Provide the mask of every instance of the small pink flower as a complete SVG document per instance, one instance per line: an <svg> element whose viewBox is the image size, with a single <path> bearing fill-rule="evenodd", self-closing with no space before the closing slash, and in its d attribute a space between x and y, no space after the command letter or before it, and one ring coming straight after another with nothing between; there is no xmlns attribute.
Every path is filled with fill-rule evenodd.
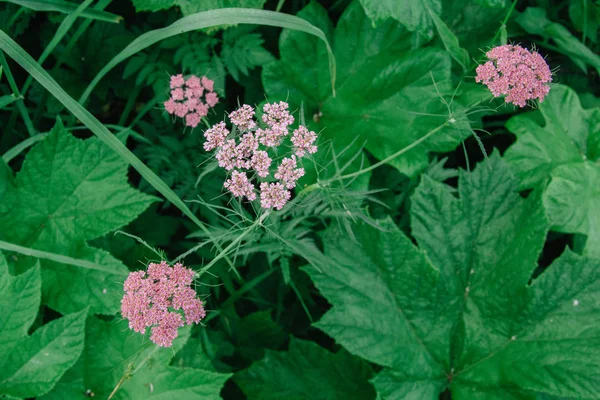
<svg viewBox="0 0 600 400"><path fill-rule="evenodd" d="M121 311L123 318L129 319L129 327L137 332L146 333L146 328L151 327L151 340L161 347L170 347L178 334L178 328L184 325L184 320L179 310L183 312L187 324L198 323L206 314L202 302L196 298L196 292L189 286L193 283L194 271L180 264L176 264L172 267L165 261L158 263L150 263L146 271L138 271L130 273L124 284L124 295L121 302Z"/></svg>
<svg viewBox="0 0 600 400"><path fill-rule="evenodd" d="M184 118L188 112L188 107L183 103L176 103L174 113L177 117Z"/></svg>
<svg viewBox="0 0 600 400"><path fill-rule="evenodd" d="M203 117L209 114L208 113L209 107L205 104L201 102L199 102L196 108L197 113L202 117Z"/></svg>
<svg viewBox="0 0 600 400"><path fill-rule="evenodd" d="M216 158L219 166L229 171L236 167L238 162L238 155L237 146L235 140L231 139L224 143L216 154Z"/></svg>
<svg viewBox="0 0 600 400"><path fill-rule="evenodd" d="M214 92L210 92L205 95L205 100L207 104L211 107L214 107L218 102L218 97L216 93Z"/></svg>
<svg viewBox="0 0 600 400"><path fill-rule="evenodd" d="M252 168L256 171L259 177L267 177L269 174L269 169L271 165L272 161L267 152L260 150L259 151L255 151L253 157L252 155L251 164Z"/></svg>
<svg viewBox="0 0 600 400"><path fill-rule="evenodd" d="M184 90L180 88L176 88L176 89L171 90L171 98L174 100L184 100Z"/></svg>
<svg viewBox="0 0 600 400"><path fill-rule="evenodd" d="M226 137L228 136L230 132L226 127L224 122L219 122L221 123L216 124L206 131L204 134L206 141L204 144L204 148L206 151L210 151L225 144Z"/></svg>
<svg viewBox="0 0 600 400"><path fill-rule="evenodd" d="M185 81L181 73L170 77L170 88L173 89L178 88L184 85Z"/></svg>
<svg viewBox="0 0 600 400"><path fill-rule="evenodd" d="M262 119L269 127L274 128L282 132L285 131L284 135L287 135L287 127L294 123L294 118L288 111L289 105L285 102L280 102L278 103L268 103L263 106L264 115L262 115Z"/></svg>
<svg viewBox="0 0 600 400"><path fill-rule="evenodd" d="M170 114L174 114L177 107L178 102L177 104L171 97L170 99L163 103L166 111Z"/></svg>
<svg viewBox="0 0 600 400"><path fill-rule="evenodd" d="M317 152L317 147L314 143L317 137L314 131L309 131L305 126L300 125L295 131L294 129L291 140L294 146L294 150L296 155L303 157L307 153L313 154Z"/></svg>
<svg viewBox="0 0 600 400"><path fill-rule="evenodd" d="M226 188L236 197L245 197L252 201L256 199L256 194L254 191L254 186L249 180L246 175L246 173L235 170L232 173L231 178L225 181L224 186Z"/></svg>
<svg viewBox="0 0 600 400"><path fill-rule="evenodd" d="M201 88L201 82L199 78L197 76L193 75L191 77L187 79L186 84L189 88Z"/></svg>
<svg viewBox="0 0 600 400"><path fill-rule="evenodd" d="M280 183L271 183L263 182L260 184L261 196L261 206L266 209L274 208L280 211L290 198L292 194Z"/></svg>
<svg viewBox="0 0 600 400"><path fill-rule="evenodd" d="M205 76L203 76L202 79L201 83L204 88L209 91L213 91L214 87L214 81L210 79L209 79Z"/></svg>
<svg viewBox="0 0 600 400"><path fill-rule="evenodd" d="M296 181L305 174L305 170L302 168L297 168L297 164L296 160L295 155L292 155L291 158L284 158L278 168L274 176L277 179L281 180L284 185L287 189L293 189L296 185Z"/></svg>
<svg viewBox="0 0 600 400"><path fill-rule="evenodd" d="M232 123L238 127L242 131L247 131L252 129L256 127L256 123L254 122L253 117L255 113L254 109L250 105L245 104L238 109L229 114L229 117Z"/></svg>
<svg viewBox="0 0 600 400"><path fill-rule="evenodd" d="M190 127L195 128L200 123L201 119L200 115L196 113L190 113L186 115L186 125Z"/></svg>
<svg viewBox="0 0 600 400"><path fill-rule="evenodd" d="M260 143L261 143L265 146L270 147L275 147L279 145L281 141L281 139L284 135L282 131L278 129L271 128L265 129L260 128L256 130L256 135L259 139Z"/></svg>
<svg viewBox="0 0 600 400"><path fill-rule="evenodd" d="M186 98L193 98L197 99L201 97L204 89L200 86L201 87L190 87L186 88L184 93Z"/></svg>
<svg viewBox="0 0 600 400"><path fill-rule="evenodd" d="M547 85L552 81L552 74L545 60L536 51L532 52L517 45L505 45L496 47L487 52L486 55L490 61L478 66L477 70L476 82L481 82L487 86L495 97L505 95L505 101L521 107L525 106L528 100L538 99L541 103L551 88Z"/></svg>

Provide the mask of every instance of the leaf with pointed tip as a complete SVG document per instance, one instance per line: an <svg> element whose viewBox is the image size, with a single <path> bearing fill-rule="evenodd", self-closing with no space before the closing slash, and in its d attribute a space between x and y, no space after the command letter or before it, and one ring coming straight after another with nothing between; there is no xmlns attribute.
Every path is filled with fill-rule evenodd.
<svg viewBox="0 0 600 400"><path fill-rule="evenodd" d="M386 367L372 381L382 399L420 398L437 399L438 393L447 388L457 397L478 393L476 398L486 398L484 393L505 393L505 398L527 398L539 392L557 396L591 398L600 390L600 355L596 350L600 344L600 317L596 311L600 296L600 260L576 255L568 250L530 284L548 228L540 195L535 191L524 200L519 194L519 182L498 154L494 153L472 173L460 172L457 197L454 189L424 176L412 199L411 213L412 229L418 248L389 219L381 221L378 228L363 224L355 226L355 241L331 229L324 237L325 252L332 261L320 266L324 273L306 269L316 286L334 307L315 324L352 353Z"/></svg>
<svg viewBox="0 0 600 400"><path fill-rule="evenodd" d="M92 312L112 314L118 310L122 279L127 271L125 266L105 252L87 246L84 241L96 238L128 224L157 199L136 190L127 183L127 164L115 153L97 139L80 140L70 135L59 120L48 136L30 150L10 190L6 190L4 203L12 211L6 214L0 213L0 221L4 227L0 235L16 244L78 258L91 260L114 268L114 274L53 263L45 260L41 262L44 293L44 302L53 308L64 313L73 312L89 305Z"/></svg>
<svg viewBox="0 0 600 400"><path fill-rule="evenodd" d="M600 158L600 108L588 110L583 109L576 93L567 86L553 84L550 92L537 111L527 113L511 118L507 123L507 128L517 135L517 140L506 152L505 157L517 173L521 180L521 188L544 187L544 204L555 230L562 232L580 233L588 236L585 251L595 255L600 254L600 235L598 214L600 209L600 195L597 190L597 182L600 177L596 161Z"/></svg>
<svg viewBox="0 0 600 400"><path fill-rule="evenodd" d="M0 356L0 393L18 397L35 397L48 392L68 369L75 364L83 349L85 332L85 321L88 310L87 308L77 313L70 314L49 323L36 330L32 336L22 338L14 345L9 353Z"/></svg>

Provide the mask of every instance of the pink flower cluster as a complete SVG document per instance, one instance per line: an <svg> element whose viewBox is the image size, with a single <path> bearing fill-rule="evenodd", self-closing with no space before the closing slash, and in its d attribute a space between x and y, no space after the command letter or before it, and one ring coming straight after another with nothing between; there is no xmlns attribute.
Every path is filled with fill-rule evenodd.
<svg viewBox="0 0 600 400"><path fill-rule="evenodd" d="M204 149L208 151L216 149L216 159L219 166L232 173L224 185L235 197L246 198L251 201L256 200L256 188L248 174L255 174L259 178L268 178L271 172L273 159L269 152L281 151L281 146L290 133L289 126L293 124L294 118L288 110L289 106L286 102L265 103L261 118L263 125L253 118L256 113L253 107L245 104L228 115L235 128L236 136L227 128L224 121L213 126L204 133L205 138ZM291 135L290 155L283 158L276 170L274 177L279 182L259 182L261 206L266 209L281 209L291 197L290 189L294 188L298 179L304 175L305 170L297 165L297 157L302 157L317 152L316 140L317 134L300 125Z"/></svg>
<svg viewBox="0 0 600 400"><path fill-rule="evenodd" d="M196 291L190 287L194 277L194 271L178 263L171 267L165 260L160 263L150 263L146 271L138 271L130 273L124 284L124 295L121 302L121 312L123 317L129 320L129 328L144 335L147 327L152 327L150 340L162 347L170 347L178 334L178 328L184 325L183 313L175 312L182 309L186 324L199 323L206 315L202 301L196 297Z"/></svg>
<svg viewBox="0 0 600 400"><path fill-rule="evenodd" d="M218 96L213 90L214 86L214 82L206 77L199 78L193 75L186 79L181 74L171 76L170 81L170 98L164 104L166 111L170 114L184 119L187 126L194 128L200 123L201 119L207 115L209 109L215 106L218 102ZM204 101L201 100L204 94Z"/></svg>
<svg viewBox="0 0 600 400"><path fill-rule="evenodd" d="M504 45L493 48L485 54L489 61L477 67L476 82L481 82L487 86L495 97L506 95L505 102L524 107L528 100L538 99L541 103L551 87L547 84L552 81L552 74L548 65L540 54L534 51L532 52L518 45Z"/></svg>

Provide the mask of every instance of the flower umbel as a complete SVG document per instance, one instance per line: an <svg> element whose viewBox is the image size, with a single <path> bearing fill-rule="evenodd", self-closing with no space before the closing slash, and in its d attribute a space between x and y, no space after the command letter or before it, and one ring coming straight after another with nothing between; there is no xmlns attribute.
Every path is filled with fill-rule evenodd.
<svg viewBox="0 0 600 400"><path fill-rule="evenodd" d="M216 158L219 166L231 172L230 178L225 181L224 185L235 197L246 198L251 202L257 198L255 187L259 186L261 204L263 208L281 210L291 197L290 189L294 188L298 179L305 175L305 170L297 165L298 159L317 151L317 147L314 143L317 138L316 133L301 125L294 131L290 140L286 139L290 132L289 126L294 123L294 118L288 110L289 106L286 102L266 103L263 108L262 123L254 118L256 111L249 105L245 104L228 115L235 128L230 132L223 121L213 126L205 132L206 141L203 148L208 151L216 149ZM283 153L284 157L277 167L274 162L275 158ZM272 166L275 171L273 177L278 182L272 182L271 173ZM252 183L252 178L257 178L256 186Z"/></svg>
<svg viewBox="0 0 600 400"><path fill-rule="evenodd" d="M213 91L214 82L206 77L199 78L193 75L186 79L181 74L171 76L170 85L171 90L170 97L164 104L165 110L170 114L184 119L186 125L190 127L195 128L208 113L209 108L214 107L218 102L218 96ZM204 102L201 100L204 94Z"/></svg>
<svg viewBox="0 0 600 400"><path fill-rule="evenodd" d="M493 48L485 54L489 61L477 67L476 82L481 82L487 86L495 97L505 95L505 101L523 108L528 100L538 99L541 103L551 87L547 84L552 81L552 74L548 65L540 54L534 51L532 52L518 45L504 45Z"/></svg>
<svg viewBox="0 0 600 400"><path fill-rule="evenodd" d="M121 312L123 317L129 320L129 328L144 335L147 327L151 327L151 335L150 340L162 347L170 347L178 334L178 328L186 324L199 323L206 315L202 301L197 298L195 290L191 288L195 272L179 263L171 266L165 261L158 263L150 263L146 271L138 271L130 273L124 284L124 295L121 302Z"/></svg>

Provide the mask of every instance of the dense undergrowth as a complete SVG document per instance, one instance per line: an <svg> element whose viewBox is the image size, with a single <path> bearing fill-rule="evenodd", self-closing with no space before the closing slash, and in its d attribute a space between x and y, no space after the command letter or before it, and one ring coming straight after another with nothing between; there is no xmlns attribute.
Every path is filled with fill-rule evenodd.
<svg viewBox="0 0 600 400"><path fill-rule="evenodd" d="M592 0L336 0L145 0L25 1L0 1L0 311L0 397L52 399L470 399L600 399L600 2Z"/></svg>

